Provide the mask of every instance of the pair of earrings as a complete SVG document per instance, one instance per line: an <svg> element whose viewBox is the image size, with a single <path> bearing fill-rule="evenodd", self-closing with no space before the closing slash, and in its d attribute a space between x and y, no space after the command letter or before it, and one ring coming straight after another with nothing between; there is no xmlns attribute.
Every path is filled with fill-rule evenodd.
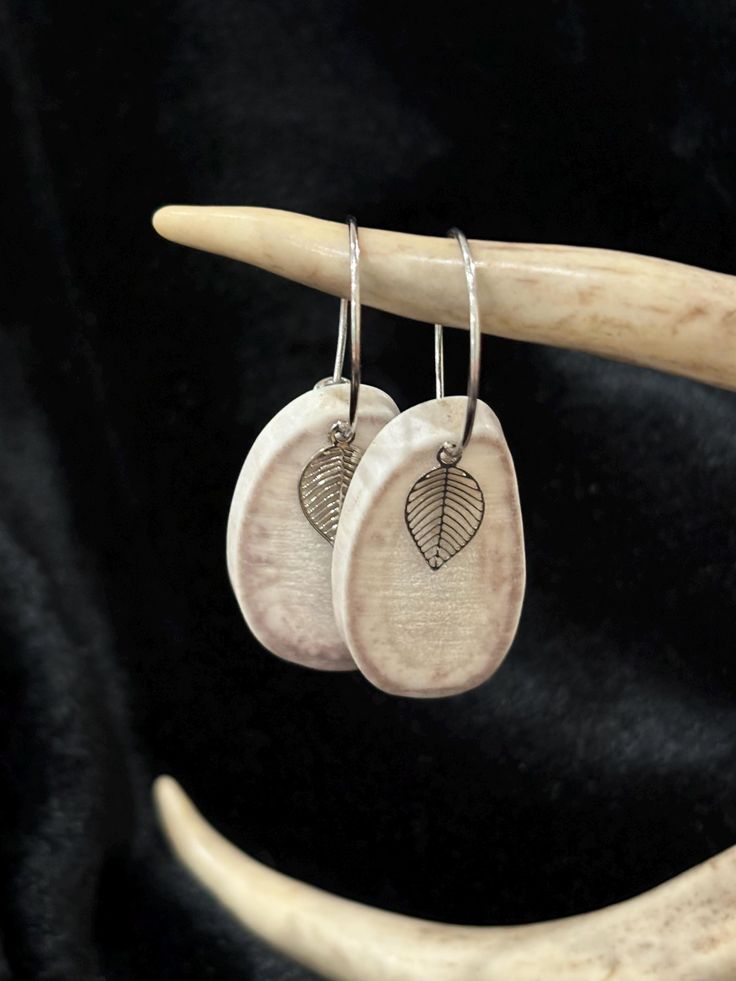
<svg viewBox="0 0 736 981"><path fill-rule="evenodd" d="M335 372L281 410L255 440L238 479L228 520L227 561L231 584L247 624L263 646L278 656L309 667L330 670L359 669L378 688L394 694L421 697L450 695L476 687L497 669L509 649L518 624L524 592L525 570L522 523L514 466L498 420L488 405L478 399L481 340L475 266L465 235L453 228L462 255L469 301L470 364L467 396L445 397L442 327L435 324L436 398L400 413L392 399L376 387L361 385L359 247L356 220L349 218L351 301L341 300ZM350 314L351 380L341 378Z"/></svg>

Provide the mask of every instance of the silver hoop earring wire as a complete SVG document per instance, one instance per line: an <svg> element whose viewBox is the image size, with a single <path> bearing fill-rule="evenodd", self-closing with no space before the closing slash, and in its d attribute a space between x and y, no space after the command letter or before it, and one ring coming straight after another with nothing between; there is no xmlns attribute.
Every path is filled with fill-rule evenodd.
<svg viewBox="0 0 736 981"><path fill-rule="evenodd" d="M351 442L355 437L358 402L361 380L361 313L359 268L360 252L357 220L349 215L346 220L349 233L350 298L341 298L339 315L338 338L332 383L336 384L341 382L346 350L348 313L350 320L351 355L351 371L348 421L339 421L334 424L332 431L336 441L344 443Z"/></svg>
<svg viewBox="0 0 736 981"><path fill-rule="evenodd" d="M442 463L454 465L458 463L471 438L474 424L479 390L480 374L481 342L480 319L477 289L476 269L466 236L459 228L452 228L447 234L458 242L462 257L468 295L469 325L469 366L465 422L461 438L458 442L445 442L438 453L438 458ZM436 399L443 399L445 394L444 381L444 363L443 326L437 322L435 326L435 369Z"/></svg>
<svg viewBox="0 0 736 981"><path fill-rule="evenodd" d="M340 303L338 333L338 338L333 373L331 384L338 384L343 381L342 374L344 367L346 348L349 301L345 298L341 298Z"/></svg>
<svg viewBox="0 0 736 981"><path fill-rule="evenodd" d="M361 380L361 322L360 277L359 272L360 250L357 221L350 215L347 220L349 230L350 252L350 304L351 326L351 375L349 417L349 426L354 436L356 425L358 402Z"/></svg>

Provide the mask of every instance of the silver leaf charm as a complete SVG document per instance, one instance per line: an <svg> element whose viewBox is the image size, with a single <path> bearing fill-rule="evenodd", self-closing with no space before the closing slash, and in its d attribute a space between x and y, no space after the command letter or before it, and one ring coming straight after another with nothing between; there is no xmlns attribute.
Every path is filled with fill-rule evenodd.
<svg viewBox="0 0 736 981"><path fill-rule="evenodd" d="M304 468L299 481L299 498L302 509L309 523L330 543L334 544L335 537L345 495L363 452L351 443L338 442L315 453Z"/></svg>
<svg viewBox="0 0 736 981"><path fill-rule="evenodd" d="M432 570L438 570L470 542L480 527L484 514L484 497L479 485L473 476L457 466L440 463L439 467L433 468L418 479L412 487L406 501L405 516L408 529L417 547Z"/></svg>

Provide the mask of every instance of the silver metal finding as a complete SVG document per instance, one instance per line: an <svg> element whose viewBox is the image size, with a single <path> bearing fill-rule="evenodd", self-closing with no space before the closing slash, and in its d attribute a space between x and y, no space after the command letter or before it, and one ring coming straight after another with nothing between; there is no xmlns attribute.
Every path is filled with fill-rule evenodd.
<svg viewBox="0 0 736 981"><path fill-rule="evenodd" d="M480 320L475 266L466 237L460 229L454 227L447 233L456 239L459 245L463 261L468 295L470 352L465 422L461 438L458 442L445 442L438 452L438 460L443 465L457 465L472 435L479 391L481 343ZM435 324L435 365L436 399L444 398L444 369L443 328L441 324Z"/></svg>
<svg viewBox="0 0 736 981"><path fill-rule="evenodd" d="M440 323L434 324L435 336L435 369L436 399L440 400L444 398L444 358L443 327Z"/></svg>
<svg viewBox="0 0 736 981"><path fill-rule="evenodd" d="M361 381L361 313L359 268L360 250L357 221L354 217L348 216L347 221L349 232L350 258L350 309L351 331L351 369L349 415L349 427L353 435L355 434L359 392Z"/></svg>
<svg viewBox="0 0 736 981"><path fill-rule="evenodd" d="M342 373L346 348L348 312L350 317L351 355L351 375L348 419L339 418L332 424L326 437L330 443L314 453L303 469L298 484L299 501L306 519L323 538L333 545L344 498L363 451L354 443L361 376L361 342L359 262L360 254L357 221L351 216L346 219L349 231L350 299L341 299L337 347L333 376L320 382L317 386L343 383Z"/></svg>
<svg viewBox="0 0 736 981"><path fill-rule="evenodd" d="M346 350L347 332L348 306L348 300L344 298L340 298L338 338L332 380L332 384L339 384L343 380L342 375L344 364Z"/></svg>
<svg viewBox="0 0 736 981"><path fill-rule="evenodd" d="M351 370L348 420L339 420L332 428L333 442L348 443L354 438L356 425L358 401L361 379L361 310L359 269L360 251L357 220L349 215L346 220L349 233L350 298L341 298L340 304L336 353L332 376L321 380L316 384L315 388L347 382L343 375L348 333L348 316L350 321L351 355Z"/></svg>

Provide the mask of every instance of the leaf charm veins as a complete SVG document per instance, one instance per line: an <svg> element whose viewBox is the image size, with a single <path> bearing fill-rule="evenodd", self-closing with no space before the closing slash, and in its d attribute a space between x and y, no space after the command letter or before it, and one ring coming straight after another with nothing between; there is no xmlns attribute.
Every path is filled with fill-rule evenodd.
<svg viewBox="0 0 736 981"><path fill-rule="evenodd" d="M431 570L438 570L470 542L478 530L483 519L485 506L484 497L479 484L471 474L455 465L442 463L417 479L407 496L405 515L408 531Z"/></svg>
<svg viewBox="0 0 736 981"><path fill-rule="evenodd" d="M300 504L307 519L314 529L332 545L334 542L344 498L363 452L351 443L345 442L337 442L320 450L314 454L305 467L300 477L298 489Z"/></svg>

